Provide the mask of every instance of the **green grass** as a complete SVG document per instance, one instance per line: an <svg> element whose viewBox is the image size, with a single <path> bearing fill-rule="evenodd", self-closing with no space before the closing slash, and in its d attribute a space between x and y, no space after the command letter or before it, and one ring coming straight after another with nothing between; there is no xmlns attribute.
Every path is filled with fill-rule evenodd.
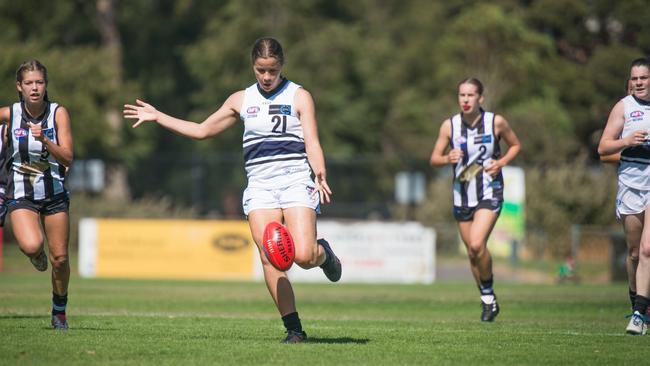
<svg viewBox="0 0 650 366"><path fill-rule="evenodd" d="M295 284L301 320L310 337L308 344L286 345L278 343L284 334L281 322L264 285L260 283L84 279L72 276L68 312L70 328L66 333L49 329L50 297L49 274L34 271L26 258L11 249L5 259L5 271L0 274L0 365L78 365L101 364L124 365L189 365L193 364L256 365L321 365L478 364L483 365L560 364L587 365L644 364L647 360L647 338L626 336L624 330L627 320L623 317L628 310L626 285L532 285L496 283L502 310L496 323L484 324L479 321L480 307L475 286L470 283L438 283L429 286L413 285Z"/></svg>

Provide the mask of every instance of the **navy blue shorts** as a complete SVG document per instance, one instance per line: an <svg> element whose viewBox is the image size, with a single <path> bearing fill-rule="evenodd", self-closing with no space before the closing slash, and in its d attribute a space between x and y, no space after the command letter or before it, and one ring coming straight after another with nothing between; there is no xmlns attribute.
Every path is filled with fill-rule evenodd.
<svg viewBox="0 0 650 366"><path fill-rule="evenodd" d="M494 199L488 199L479 201L478 205L473 207L465 207L453 206L453 215L457 221L469 221L473 220L474 213L479 209L488 209L494 212L498 215L500 214L502 208L503 202L502 200Z"/></svg>
<svg viewBox="0 0 650 366"><path fill-rule="evenodd" d="M16 199L10 199L6 201L8 214L17 209L27 209L35 212L41 215L52 215L61 212L69 212L69 197L67 192L56 195L52 197L41 200L35 200L23 197Z"/></svg>

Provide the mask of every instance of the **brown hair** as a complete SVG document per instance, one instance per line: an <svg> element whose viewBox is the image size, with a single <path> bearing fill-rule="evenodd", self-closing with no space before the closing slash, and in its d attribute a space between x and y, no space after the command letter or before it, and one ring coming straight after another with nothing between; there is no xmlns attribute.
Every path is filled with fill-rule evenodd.
<svg viewBox="0 0 650 366"><path fill-rule="evenodd" d="M251 54L251 59L253 64L259 58L267 58L272 57L277 59L280 65L284 65L284 59L283 50L281 44L276 39L269 37L263 37L255 41Z"/></svg>
<svg viewBox="0 0 650 366"><path fill-rule="evenodd" d="M457 86L458 90L462 84L470 84L476 86L478 94L483 96L484 88L482 82L476 78L466 78L459 82Z"/></svg>
<svg viewBox="0 0 650 366"><path fill-rule="evenodd" d="M646 57L641 57L632 61L630 65L630 69L634 67L644 66L650 70L650 58Z"/></svg>
<svg viewBox="0 0 650 366"><path fill-rule="evenodd" d="M31 59L21 63L16 72L16 82L21 83L24 77L23 73L30 71L40 71L43 75L46 85L48 81L48 76L47 69L41 62L35 59ZM48 96L46 91L44 96L44 100L48 102ZM22 93L19 92L19 100L23 101Z"/></svg>

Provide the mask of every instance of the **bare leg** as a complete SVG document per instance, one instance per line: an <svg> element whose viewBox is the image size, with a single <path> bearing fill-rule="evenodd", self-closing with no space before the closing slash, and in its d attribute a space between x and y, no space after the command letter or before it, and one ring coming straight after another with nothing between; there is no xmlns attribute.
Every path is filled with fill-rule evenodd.
<svg viewBox="0 0 650 366"><path fill-rule="evenodd" d="M11 212L10 215L13 231L21 251L30 258L36 257L42 249L44 244L42 231L40 226L38 213L27 209L18 209Z"/></svg>
<svg viewBox="0 0 650 366"><path fill-rule="evenodd" d="M625 215L622 220L624 229L628 252L626 259L626 265L629 287L632 291L636 291L636 274L639 261L639 250L642 232L643 231L644 213L633 215Z"/></svg>
<svg viewBox="0 0 650 366"><path fill-rule="evenodd" d="M295 299L293 290L286 273L278 270L268 261L260 246L262 242L264 229L269 222L274 221L282 222L282 213L281 209L258 209L249 213L248 218L249 224L254 241L256 242L262 263L265 280L268 289L282 317L283 316L296 312Z"/></svg>
<svg viewBox="0 0 650 366"><path fill-rule="evenodd" d="M50 261L52 265L52 280L53 292L59 295L67 295L70 273L70 269L68 252L69 232L69 216L67 212L60 212L52 215L45 216L43 220L44 224L45 232L47 238L50 257Z"/></svg>
<svg viewBox="0 0 650 366"><path fill-rule="evenodd" d="M284 215L287 226L293 238L296 249L295 263L304 269L309 269L321 265L326 260L326 255L323 247L317 244L316 239L316 213L313 209L305 207L293 207L284 210Z"/></svg>
<svg viewBox="0 0 650 366"><path fill-rule="evenodd" d="M488 280L492 277L492 259L489 251L487 248L487 240L498 218L497 214L487 209L480 209L475 212L473 221L461 222L458 223L461 237L466 246L472 273L477 283Z"/></svg>
<svg viewBox="0 0 650 366"><path fill-rule="evenodd" d="M644 217L644 223L641 237L639 255L639 260L636 275L636 280L637 294L642 296L648 298L650 294L650 215Z"/></svg>

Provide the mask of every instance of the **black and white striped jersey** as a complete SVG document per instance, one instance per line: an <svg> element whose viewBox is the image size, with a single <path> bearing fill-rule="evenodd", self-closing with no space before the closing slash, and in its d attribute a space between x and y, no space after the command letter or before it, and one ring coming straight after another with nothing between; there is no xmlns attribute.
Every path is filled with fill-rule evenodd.
<svg viewBox="0 0 650 366"><path fill-rule="evenodd" d="M499 139L496 135L494 124L495 114L481 110L481 120L472 128L463 118L462 113L454 115L451 119L451 137L450 146L454 149L462 149L463 157L454 167L453 197L454 207L476 207L481 200L503 200L503 177L501 172L494 178L482 170L471 179L465 182L456 177L459 170L466 166L470 159L475 160L477 164L488 167L493 159L498 159L501 155L499 144Z"/></svg>
<svg viewBox="0 0 650 366"><path fill-rule="evenodd" d="M28 123L41 124L43 129L43 134L49 139L58 144L57 126L55 117L58 103L47 102L46 108L42 116L38 118L32 118L26 113L23 103L16 103L12 104L7 144L8 171L6 196L10 199L25 198L36 200L42 200L66 192L65 185L65 167L57 162L49 153L42 143L36 140L31 134Z"/></svg>
<svg viewBox="0 0 650 366"><path fill-rule="evenodd" d="M262 90L256 83L245 90L244 98L239 117L244 121L243 148L245 164L249 187L270 188L286 187L298 181L311 176L311 169L308 163L302 126L294 104L294 99L296 92L301 86L283 78L279 86L269 93Z"/></svg>
<svg viewBox="0 0 650 366"><path fill-rule="evenodd" d="M650 139L644 144L627 148L622 151L618 171L619 181L625 185L632 188L642 190L650 190ZM642 100L630 95L622 99L624 107L624 124L621 139L639 130L644 130L650 132L650 102Z"/></svg>

